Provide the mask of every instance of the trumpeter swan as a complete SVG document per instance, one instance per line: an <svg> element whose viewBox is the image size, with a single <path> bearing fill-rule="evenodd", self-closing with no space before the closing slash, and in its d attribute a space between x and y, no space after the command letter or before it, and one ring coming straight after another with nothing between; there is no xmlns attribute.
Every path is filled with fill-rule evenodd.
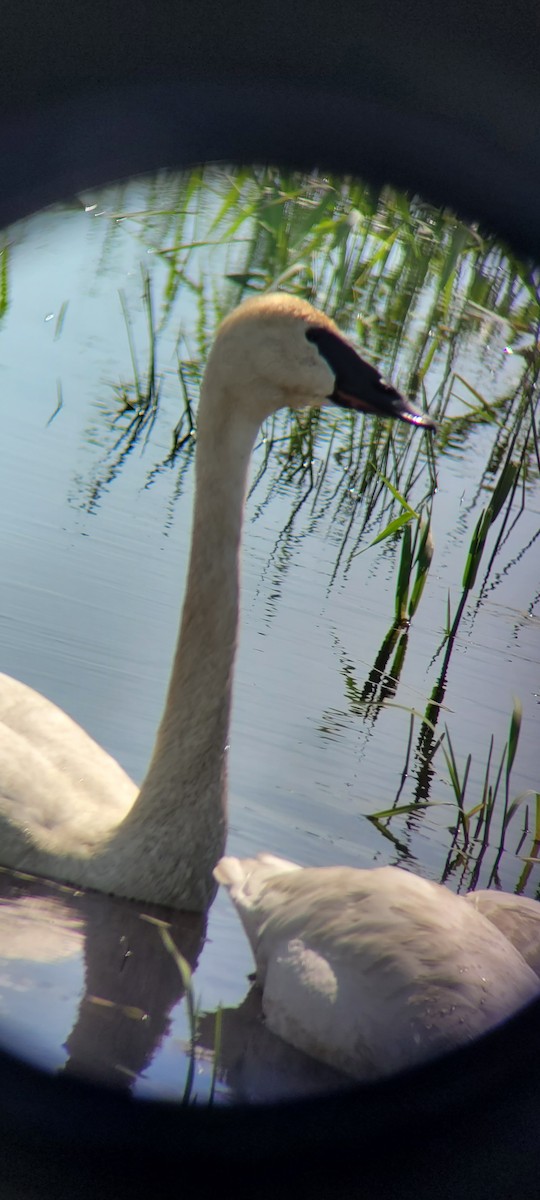
<svg viewBox="0 0 540 1200"><path fill-rule="evenodd" d="M472 903L443 887L394 866L365 870L343 867L305 868L264 853L255 859L222 858L213 874L227 888L242 921L254 955L266 1022L271 1031L309 1055L360 1080L369 1081L417 1064L479 1036L540 994L540 979L501 931Z"/></svg>
<svg viewBox="0 0 540 1200"><path fill-rule="evenodd" d="M239 550L249 459L261 422L278 408L330 404L401 419L431 429L435 423L382 381L377 371L362 360L329 319L300 299L278 293L249 300L222 323L206 365L198 414L195 497L190 558L180 629L165 706L148 770L139 791L120 766L63 712L24 684L0 675L0 862L23 871L140 900L198 911L204 910L216 889L211 871L224 850L226 827L226 752L239 607Z"/></svg>
<svg viewBox="0 0 540 1200"><path fill-rule="evenodd" d="M503 892L478 890L467 894L464 899L473 906L505 935L540 978L540 904L532 899Z"/></svg>

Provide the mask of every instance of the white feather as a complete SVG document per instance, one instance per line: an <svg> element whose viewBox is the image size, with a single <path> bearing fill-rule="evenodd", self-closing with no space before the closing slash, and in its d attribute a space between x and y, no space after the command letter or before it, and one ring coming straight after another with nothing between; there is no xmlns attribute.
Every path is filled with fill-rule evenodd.
<svg viewBox="0 0 540 1200"><path fill-rule="evenodd" d="M272 1031L299 1049L359 1080L376 1079L423 1061L481 1035L540 994L540 980L509 939L466 898L396 867L362 870L343 867L295 869L295 865L262 855L259 859L223 859L216 869L216 878L227 886L252 945L266 1020Z"/></svg>

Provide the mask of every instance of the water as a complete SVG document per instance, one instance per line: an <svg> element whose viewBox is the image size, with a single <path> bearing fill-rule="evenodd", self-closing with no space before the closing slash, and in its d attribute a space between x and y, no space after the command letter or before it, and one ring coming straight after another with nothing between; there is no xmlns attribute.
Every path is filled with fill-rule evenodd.
<svg viewBox="0 0 540 1200"><path fill-rule="evenodd" d="M148 344L140 267L150 267L155 310L159 313L169 278L168 260L155 253L160 227L117 222L110 212L147 208L173 184L139 183L36 216L7 234L11 246L9 307L0 330L1 476L0 666L63 707L139 781L145 771L163 700L178 623L190 530L193 460L188 443L172 467L154 472L167 455L182 406L175 355L197 358L201 339L197 291L183 286L159 337L160 407L154 426L121 462L115 446L120 389L134 379L119 290L124 291L142 375ZM413 709L422 714L441 665L434 657L444 632L448 591L455 610L470 534L486 495L478 486L493 440L493 426L478 424L465 436L451 438L438 462L438 491L433 512L435 557L391 703L381 707L367 681L393 617L396 558L388 543L368 549L378 525L367 526L355 557L340 552L351 513L330 499L345 482L347 433L332 448L320 497L299 475L287 478L279 446L249 500L243 554L243 601L230 756L230 852L248 854L263 849L312 865L401 863L439 880L449 857L456 810L442 753L436 756L428 806L396 817L385 830L365 818L390 807L399 793ZM0 873L0 1005L4 1043L52 1069L92 1071L136 1095L183 1097L191 1033L178 974L155 925L130 905ZM461 768L472 753L467 805L479 803L491 734L498 762L505 743L514 694L525 708L511 796L538 787L539 624L537 555L539 492L531 483L526 503L475 612L474 595L459 633L448 674L444 714ZM174 917L176 941L195 970L195 990L202 1014L192 1090L203 1100L211 1089L215 1009L225 1009L217 1100L257 1099L332 1086L332 1078L286 1050L263 1029L248 978L253 963L239 923L227 899L218 894L207 921ZM509 328L471 323L453 366L479 392L503 397L516 385L524 364L519 355L504 355ZM515 890L531 847L535 806L523 804L498 867L501 886ZM240 250L226 245L191 253L190 271L219 285ZM321 470L332 436L331 417L324 415L314 453L314 476ZM412 763L398 803L408 806L416 795ZM433 395L444 370L436 357L425 388ZM395 380L405 371L410 344L396 351ZM495 856L490 847L477 882L486 886ZM539 870L533 862L524 891L537 895ZM263 443L255 454L254 475L265 460ZM208 195L209 222L220 197ZM448 885L464 886L455 868ZM414 318L429 309L427 292Z"/></svg>

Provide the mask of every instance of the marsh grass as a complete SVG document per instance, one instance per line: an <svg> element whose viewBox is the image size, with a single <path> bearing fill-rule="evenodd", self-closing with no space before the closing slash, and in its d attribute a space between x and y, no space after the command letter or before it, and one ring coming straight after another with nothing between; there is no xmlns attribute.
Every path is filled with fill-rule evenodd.
<svg viewBox="0 0 540 1200"><path fill-rule="evenodd" d="M59 378L57 381L57 403L55 408L46 422L46 427L49 427L53 421L58 415L63 407L64 403L62 383Z"/></svg>
<svg viewBox="0 0 540 1200"><path fill-rule="evenodd" d="M492 735L486 762L481 799L470 808L466 808L466 794L472 754L468 754L461 774L458 766L457 755L446 727L444 744L441 738L442 749L455 799L458 813L458 824L451 830L452 842L443 873L443 882L456 872L459 876L460 886L471 890L476 888L485 854L492 848L495 852L488 879L488 885L500 887L499 868L509 830L519 811L524 811L523 825L514 853L531 866L538 856L540 825L539 795L531 791L511 796L511 777L519 741L523 708L519 699L514 698L507 741L498 760L494 760L494 740ZM531 803L534 799L533 837L529 855L521 853L531 826ZM522 891L530 871L523 870L516 891ZM494 846L491 839L492 823L495 819L498 829ZM503 803L497 807L497 800L501 794Z"/></svg>
<svg viewBox="0 0 540 1200"><path fill-rule="evenodd" d="M120 402L133 416L122 436L127 450L155 419L160 396L156 378L156 340L172 317L180 289L186 288L196 296L197 314L187 368L201 368L218 321L246 295L284 286L332 314L381 370L393 378L399 362L397 385L425 404L427 380L436 365L440 381L432 396L429 410L443 422L441 447L459 425L460 438L467 437L484 420L497 422L497 406L485 399L473 385L451 367L456 346L472 328L496 320L510 322L514 340L530 329L537 304L535 286L523 267L514 281L508 280L508 262L502 250L472 226L458 222L453 215L394 192L345 181L280 172L272 168L222 172L199 168L179 179L177 207L123 216L144 230L167 269L157 325L150 312L148 346L149 366L143 387L133 347L134 395L124 385L118 389ZM343 420L329 426L327 416L312 412L274 418L264 433L266 455L255 486L271 475L268 499L283 480L294 480L302 498L329 500L324 491L325 458L329 437L338 441L335 450L344 460L343 491L333 498L343 534L336 565L347 567L369 528L399 516L372 464L406 497L424 487L414 505L422 511L436 486L435 457L425 438L408 436L399 427L370 420L350 423L348 444L343 445ZM172 434L170 453L161 465L173 465L195 433L195 412L191 407L188 438L185 420ZM223 267L222 277L207 268L214 257ZM179 371L181 398L186 403L181 361ZM449 413L459 395L458 413Z"/></svg>
<svg viewBox="0 0 540 1200"><path fill-rule="evenodd" d="M117 390L122 413L130 413L130 418L127 429L123 431L120 441L125 441L131 447L139 438L142 432L147 437L153 426L157 413L159 402L159 380L156 373L156 331L151 280L148 271L141 268L142 298L147 320L148 344L148 361L144 379L141 375L139 368L131 318L124 291L120 290L119 297L124 317L133 373L133 385L121 385Z"/></svg>
<svg viewBox="0 0 540 1200"><path fill-rule="evenodd" d="M528 447L528 437L524 440L518 464L512 459L519 433L517 426L513 432L499 476L492 490L489 502L481 511L471 536L463 573L461 595L452 619L450 597L447 605L444 640L433 657L435 662L446 642L441 668L426 707L417 742L418 782L416 794L417 801L425 801L429 793L431 777L430 767L438 744L436 740L436 729L442 709L447 688L449 668L459 629L478 575L490 532L502 514L501 528L498 532L483 579L481 591L476 603L477 612L499 549L503 542L503 534L514 506L516 492ZM447 761L455 793L455 761L451 748ZM513 744L515 734L511 731L509 746ZM505 812L508 805L507 797Z"/></svg>
<svg viewBox="0 0 540 1200"><path fill-rule="evenodd" d="M190 1036L189 1043L188 1066L182 1100L183 1105L194 1102L194 1078L195 1074L199 1016L192 980L192 973L188 963L176 946L165 923L159 923L158 929L165 948L175 962L182 980L185 999L185 1005L188 1019Z"/></svg>
<svg viewBox="0 0 540 1200"><path fill-rule="evenodd" d="M181 1104L187 1105L197 1103L197 1095L195 1089L195 1074L200 1052L199 1040L200 1042L199 1030L202 1013L194 992L192 971L187 961L175 945L168 926L165 922L153 918L166 951L171 955L176 965L182 981L189 1029L189 1040L187 1058L188 1063ZM220 1065L222 1037L222 1006L219 1004L213 1016L213 1048L211 1057L212 1063L207 1104L212 1105L215 1101Z"/></svg>
<svg viewBox="0 0 540 1200"><path fill-rule="evenodd" d="M369 814L367 819L401 852L407 848L390 826L396 817L400 818L433 808L450 809L455 815L455 822L449 826L451 841L441 877L443 883L455 877L458 891L472 890L477 886L486 854L492 853L492 863L489 869L488 886L500 887L499 868L510 827L520 811L524 814L514 854L522 859L524 865L515 891L522 892L540 853L540 794L533 791L512 795L511 778L519 741L522 712L521 702L515 697L511 714L508 737L499 756L495 754L494 736L490 739L480 796L469 806L468 791L473 754L469 751L460 766L460 753L453 743L448 723L432 748L431 765L442 756L444 766L438 768L437 777L451 789L452 800L443 800L438 796L405 804L400 803L402 792L410 771L413 757L414 725L419 714L411 712L407 747L400 784L393 803L389 808ZM529 853L523 853L526 838L533 831ZM493 824L497 830L492 839Z"/></svg>

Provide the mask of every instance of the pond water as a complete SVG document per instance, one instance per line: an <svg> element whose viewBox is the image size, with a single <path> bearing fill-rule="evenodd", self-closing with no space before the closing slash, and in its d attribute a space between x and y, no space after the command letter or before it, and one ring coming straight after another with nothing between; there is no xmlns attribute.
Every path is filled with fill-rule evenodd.
<svg viewBox="0 0 540 1200"><path fill-rule="evenodd" d="M534 460L518 430L514 456L525 480L508 511L503 539L482 586L505 512L494 529L445 671L437 739L447 724L461 777L471 756L464 808L480 805L492 736L492 784L504 749L515 695L524 708L508 799L523 796L500 849L504 772L489 836L464 849L456 839L457 807L442 744L426 763L419 744L422 717L440 680L448 601L454 616L471 534L506 454L505 430L530 363L531 309L524 321L523 281L495 248L485 255L482 272L464 253L456 273L456 231L414 285L401 269L414 237L436 239L436 216L418 215L399 231L399 205L380 204L362 243L364 270L341 310L334 289L342 258L309 250L310 292L403 390L415 377L417 402L446 405L435 450L437 486L430 513L435 555L407 640L384 647L393 620L399 539L370 543L400 510L384 487L368 507L359 485L371 452L358 423L324 412L315 426L282 418L263 434L256 450L244 537L242 621L231 734L229 851L243 855L266 850L312 865L402 865L457 889L492 885L536 896L540 882L535 835L540 681L538 539L540 497ZM232 176L217 170L210 179L140 181L45 212L6 232L9 266L0 309L1 473L0 669L28 683L67 711L139 781L144 775L162 705L177 629L190 532L194 440L189 434L185 395L196 409L197 379L218 315L269 278L261 243L245 267L258 213L249 210L239 183L226 237L219 230ZM3 1042L50 1068L95 1073L140 1095L183 1097L190 1060L190 1029L181 980L160 936L158 920L171 915L0 872L0 1009ZM175 940L192 967L200 1019L192 1093L204 1101L212 1087L215 1008L224 1007L216 1100L260 1099L333 1086L333 1078L292 1053L263 1029L248 978L253 963L242 929L226 897L219 894L205 920L173 917ZM394 443L414 480L408 499L425 507L430 478L425 438L403 430ZM127 330L135 346L140 392L144 391L155 347L159 385L141 407ZM490 311L477 280L486 280L511 299ZM297 259L282 285L305 290L306 263ZM380 247L385 234L387 282L384 304ZM406 320L388 306L394 293L404 300ZM129 425L136 411L145 412L138 437ZM167 462L182 413L174 457ZM390 212L397 232L386 236Z"/></svg>

